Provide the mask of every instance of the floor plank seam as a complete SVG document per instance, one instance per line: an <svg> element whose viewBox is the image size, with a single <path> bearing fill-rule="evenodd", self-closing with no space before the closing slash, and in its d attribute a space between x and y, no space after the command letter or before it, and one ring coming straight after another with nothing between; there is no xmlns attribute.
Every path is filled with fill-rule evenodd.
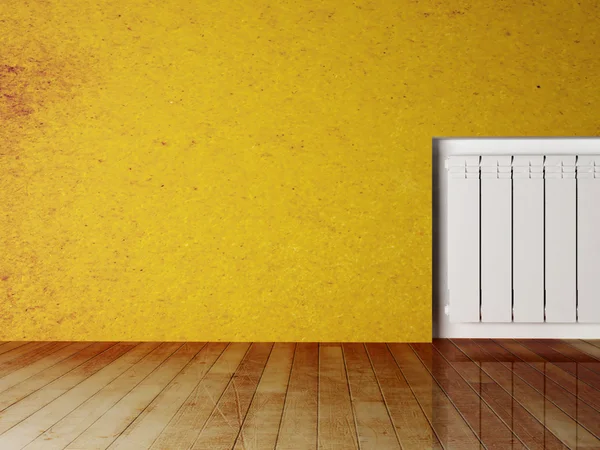
<svg viewBox="0 0 600 450"><path fill-rule="evenodd" d="M366 344L363 344L364 349L371 366L372 372L373 370L374 377L378 386L381 397L386 408L387 413L391 423L400 447L400 450L404 450L404 448L399 435L397 429L395 422L390 411L388 403L386 399L383 391L373 363L372 359L366 346Z"/></svg>
<svg viewBox="0 0 600 450"><path fill-rule="evenodd" d="M600 448L600 340L550 339L435 339L430 343L346 343L66 342L0 342L0 446L8 450L54 448L158 449L283 450L301 448L307 450L342 449L456 450L515 448L522 450Z"/></svg>
<svg viewBox="0 0 600 450"><path fill-rule="evenodd" d="M515 401L537 422L546 430L547 430L545 423L541 422L532 412L528 407L515 398L513 394L508 391L502 386L498 382L489 372L482 368L481 364L479 364L475 361L467 354L466 354L462 348L454 343L453 340L450 340L457 348L460 351L475 364L480 367L483 372L492 379L496 386L503 390L507 395L509 395L512 401ZM491 405L486 402L488 406L501 421L506 424L513 433L514 435L514 427L507 424L498 414ZM522 444L527 447L523 440L517 437ZM562 442L560 438L550 431L554 435L556 439ZM529 385L525 380L522 381ZM511 374L513 373L511 370Z"/></svg>
<svg viewBox="0 0 600 450"><path fill-rule="evenodd" d="M73 371L76 370L94 358L96 358L113 347L118 344L116 343L111 346L97 354L91 355L90 357L71 369L60 376L52 380L31 392L7 406L1 409L0 413L5 410L9 408L15 404L25 399L39 391L62 377L67 375ZM7 390L2 392L6 392Z"/></svg>
<svg viewBox="0 0 600 450"><path fill-rule="evenodd" d="M106 448L109 449L135 422L148 408L171 384L174 379L187 367L192 363L198 354L205 348L207 344L205 342L202 347L198 350L182 368L176 373L173 376L165 385L147 404L127 425L111 442ZM141 383L157 370L173 356L179 349L178 349L158 366L155 370L150 373L131 390L132 391ZM126 394L122 397L124 398L129 394ZM117 402L115 405L119 403Z"/></svg>
<svg viewBox="0 0 600 450"><path fill-rule="evenodd" d="M538 368L531 364L531 361L526 361L521 358L512 351L503 346L501 342L496 342L498 345L526 364L538 373L542 375L545 379L566 392L570 395L574 396L580 401L584 403L599 413L600 413L600 405L596 406L589 403L586 399L582 397L577 395L577 396L566 389L558 382L548 377L546 373L541 372ZM549 364L561 371L561 373L565 373L569 377L574 377L570 374L564 371L550 362L543 358L545 363ZM567 412L557 405L556 406L567 414ZM578 381L579 380L575 379L576 386L578 385ZM526 380L523 381L530 385ZM525 346L524 348L528 350ZM538 390L534 387L533 388L537 390Z"/></svg>
<svg viewBox="0 0 600 450"><path fill-rule="evenodd" d="M340 344L341 349L342 353L342 360L343 360L347 386L348 392L350 399L355 429L357 446L358 450L362 450L362 446L359 433L359 429L357 417L355 404L355 400L353 396L349 378L347 362L344 349L343 344Z"/></svg>
<svg viewBox="0 0 600 450"><path fill-rule="evenodd" d="M256 395L257 390L264 375L265 370L273 352L274 347L274 343L272 343L270 351L268 356L262 369L261 374L257 381L256 386L252 395L246 411L243 418L240 421L240 425L235 439L231 448L234 449L242 432L246 419L251 408ZM242 438L242 449L246 448L243 442L243 435Z"/></svg>
<svg viewBox="0 0 600 450"><path fill-rule="evenodd" d="M67 446L68 447L87 431L90 428L97 422L102 419L103 416L114 407L125 397L160 367L178 350L181 346L175 349L156 367L145 376L136 384L112 405L87 427L76 436ZM154 349L137 362L124 372L114 379L108 384L101 389L104 389L108 386L114 381L124 375L131 370L133 370L137 364L141 362L149 356L156 350L161 347L159 345ZM82 406L85 402L78 406L66 416L63 419L67 417L77 409ZM87 399L86 401L91 399L95 397L100 391L98 391Z"/></svg>
<svg viewBox="0 0 600 450"><path fill-rule="evenodd" d="M21 420L17 423L10 427L11 428L7 430L2 434L6 434L10 429L12 429L28 419L42 409L46 407L52 403L58 400L62 397L67 394L82 383L86 381L89 378L84 378L73 386L55 398L50 402L44 405L38 410L37 410ZM128 353L132 351L135 347L133 347L122 355L121 355L114 361L117 361ZM59 421L68 415L80 405L76 405L69 413L59 419ZM47 431L46 428L40 435ZM111 364L104 366L101 370L105 367L107 367ZM114 377L117 378L120 374ZM35 438L39 437L39 435Z"/></svg>
<svg viewBox="0 0 600 450"><path fill-rule="evenodd" d="M501 418L498 414L494 408L482 396L481 392L477 392L469 382L465 378L459 371L454 368L451 361L434 345L432 345L432 351L437 351L440 355L457 374L463 381L469 389L471 389L480 400L480 404L483 403L488 407L489 411L493 413L506 427L513 437L517 439L521 444L527 448L527 446L520 437L516 435L512 427ZM498 385L495 381L493 382ZM506 390L506 392L510 395Z"/></svg>
<svg viewBox="0 0 600 450"><path fill-rule="evenodd" d="M444 443L442 438L436 430L432 421L428 417L422 404L408 380L404 372L400 366L394 354L389 347L389 344L386 343L385 345L388 351L391 355L402 376L415 400L419 406L421 412L424 416L443 449L448 450Z"/></svg>
<svg viewBox="0 0 600 450"><path fill-rule="evenodd" d="M296 353L298 345L296 342L294 345L294 352L292 357L292 361L290 367L290 371L288 377L288 382L286 387L286 391L284 397L283 406L278 426L274 447L274 449L277 449L281 427L286 410L287 400L289 389L291 382L292 373L296 357Z"/></svg>
<svg viewBox="0 0 600 450"><path fill-rule="evenodd" d="M199 439L212 415L217 408L221 399L234 379L236 373L240 366L244 363L245 359L248 355L253 344L250 344L246 350L235 370L233 370L231 375L225 387L216 400L210 414L207 417L197 435L195 439L192 443L188 448L188 450L193 449L196 443Z"/></svg>
<svg viewBox="0 0 600 450"><path fill-rule="evenodd" d="M555 406L559 410L568 417L572 419L576 424L580 426L593 435L598 438L596 434L586 427L582 425L577 417L574 417L566 411L559 405L549 398L545 392L541 392L530 383L519 375L514 374L528 386L535 391L544 398L544 400L549 402ZM538 418L534 418L543 425L542 426L557 439L567 445L564 441L551 430L547 428L545 423L546 419L545 415L546 413L546 409L544 406L544 423L540 422ZM533 416L532 412L522 402L515 398L516 402ZM541 374L544 378L545 382L547 382L546 375L538 371L526 361L523 361L523 363L528 365L534 370ZM520 359L518 356L511 352L507 349L504 349L516 357ZM480 344L476 344L481 348L482 348ZM576 398L581 401L578 397ZM503 348L505 347L499 345Z"/></svg>
<svg viewBox="0 0 600 450"><path fill-rule="evenodd" d="M408 344L411 349L416 356L425 368L430 374L435 383L439 386L440 390L444 393L446 397L454 407L463 420L475 435L481 444L483 448L488 449L488 448L482 440L481 436L476 431L472 426L458 407L455 402L444 388L436 378L429 368L414 349L412 344Z"/></svg>
<svg viewBox="0 0 600 450"><path fill-rule="evenodd" d="M205 378L212 368L219 360L230 346L228 342L219 354L210 365L205 372L202 377L200 377L193 387L188 395L173 415L165 424L161 432L157 434L156 438L154 439L149 447L150 450L161 437L164 432L172 422L185 405L196 390L200 384Z"/></svg>

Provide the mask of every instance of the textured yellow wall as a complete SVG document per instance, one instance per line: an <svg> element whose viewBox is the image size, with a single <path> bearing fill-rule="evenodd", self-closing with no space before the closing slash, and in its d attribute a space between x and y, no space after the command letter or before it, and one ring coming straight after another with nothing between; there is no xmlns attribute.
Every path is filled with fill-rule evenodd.
<svg viewBox="0 0 600 450"><path fill-rule="evenodd" d="M431 138L438 135L596 135L600 133L600 52L599 1L567 1L450 1L116 0L93 2L69 0L2 0L0 10L0 339L162 340L427 341L431 332Z"/></svg>

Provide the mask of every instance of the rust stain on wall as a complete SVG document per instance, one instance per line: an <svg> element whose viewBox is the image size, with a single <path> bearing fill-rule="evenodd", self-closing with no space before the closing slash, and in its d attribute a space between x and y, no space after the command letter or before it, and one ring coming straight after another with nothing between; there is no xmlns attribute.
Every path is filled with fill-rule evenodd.
<svg viewBox="0 0 600 450"><path fill-rule="evenodd" d="M57 173L49 163L50 159L69 147L56 141L53 137L79 114L74 104L83 86L87 85L96 75L91 50L83 51L79 42L72 38L74 24L52 22L63 15L57 6L47 2L20 3L8 0L0 5L0 117L0 253L0 299L1 306L0 327L16 338L27 338L26 334L17 333L18 323L25 317L37 315L37 321L43 319L51 305L60 307L56 288L38 280L48 279L48 267L44 265L45 253L41 243L36 238L54 217L46 212L56 211L56 197L45 183L44 173ZM47 242L53 249L57 243Z"/></svg>
<svg viewBox="0 0 600 450"><path fill-rule="evenodd" d="M39 117L39 113L52 107L53 103L70 101L76 95L77 87L83 83L84 79L81 66L74 67L72 63L63 60L57 61L42 55L38 58L26 57L20 57L18 62L10 64L0 64L0 153L2 157L11 156L18 160L22 149L19 144L24 137L36 138L42 134L47 125ZM14 59L2 56L4 61Z"/></svg>

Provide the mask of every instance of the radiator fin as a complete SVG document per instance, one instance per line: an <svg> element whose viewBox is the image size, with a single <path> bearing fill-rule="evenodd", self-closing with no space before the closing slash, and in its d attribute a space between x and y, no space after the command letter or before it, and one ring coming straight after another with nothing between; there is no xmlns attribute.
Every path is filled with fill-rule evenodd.
<svg viewBox="0 0 600 450"><path fill-rule="evenodd" d="M577 167L577 209L578 213L577 228L578 292L578 322L600 322L600 298L598 286L600 282L600 156L579 156Z"/></svg>

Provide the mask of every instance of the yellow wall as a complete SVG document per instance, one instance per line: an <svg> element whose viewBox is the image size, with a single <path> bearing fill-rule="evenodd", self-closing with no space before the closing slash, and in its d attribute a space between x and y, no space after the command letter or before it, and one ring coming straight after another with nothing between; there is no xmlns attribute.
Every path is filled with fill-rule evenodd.
<svg viewBox="0 0 600 450"><path fill-rule="evenodd" d="M269 1L259 0L115 0L95 2L68 0L0 1L0 339L163 340L426 341L431 331L431 138L440 135L595 135L600 133L600 13L598 1L444 0Z"/></svg>

